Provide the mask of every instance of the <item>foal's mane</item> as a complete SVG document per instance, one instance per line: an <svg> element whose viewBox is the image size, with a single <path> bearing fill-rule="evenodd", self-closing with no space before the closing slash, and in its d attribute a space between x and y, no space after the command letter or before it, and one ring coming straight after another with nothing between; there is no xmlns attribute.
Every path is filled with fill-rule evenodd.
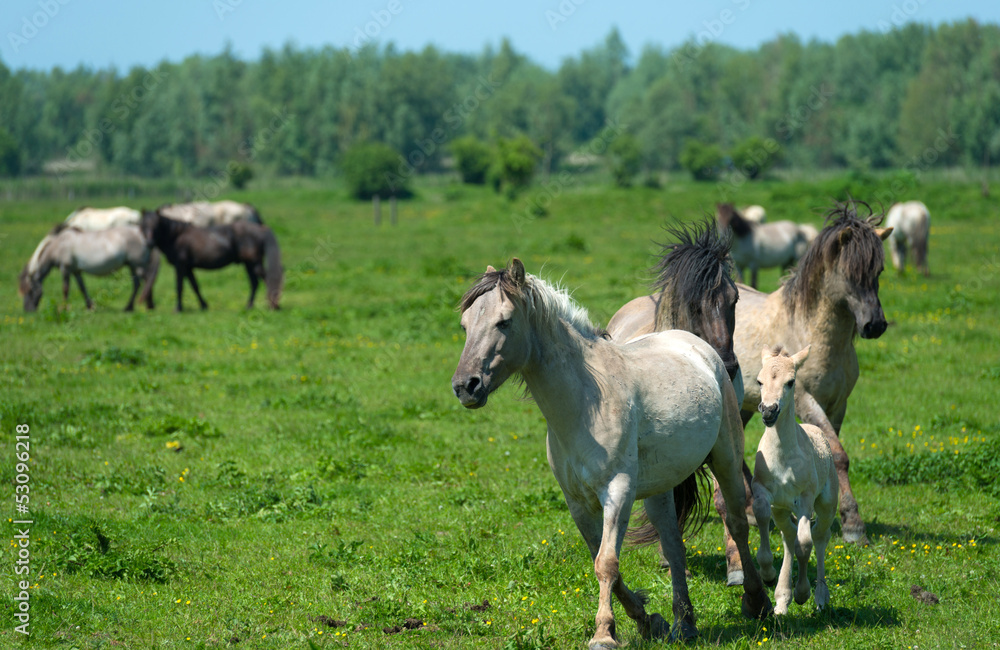
<svg viewBox="0 0 1000 650"><path fill-rule="evenodd" d="M782 282L786 307L792 314L797 307L808 311L813 305L817 296L816 285L826 269L836 262L848 281L856 286L864 287L871 286L876 280L884 264L884 251L882 241L874 229L883 221L884 213L877 212L866 202L850 199L845 202L838 202L825 216L826 225L809 247L798 263L797 267ZM867 209L867 215L859 216L858 205ZM841 237L847 230L851 233L846 242L841 242Z"/></svg>
<svg viewBox="0 0 1000 650"><path fill-rule="evenodd" d="M694 311L702 302L704 297L720 289L727 282L731 283L732 263L729 255L731 243L731 236L721 236L716 223L707 220L685 227L678 224L664 228L677 242L662 245L662 256L653 269L658 273L653 286L654 291L662 291L668 298L670 325L677 327L682 310ZM656 330L662 329L664 314L660 313L661 298L656 315Z"/></svg>
<svg viewBox="0 0 1000 650"><path fill-rule="evenodd" d="M479 298L499 286L506 297L530 309L535 315L552 323L561 319L567 321L578 333L587 338L605 338L605 332L593 324L585 308L576 303L567 291L535 276L526 273L524 285L520 285L516 283L507 269L488 271L480 276L475 283L462 298L459 304L459 312L464 313Z"/></svg>

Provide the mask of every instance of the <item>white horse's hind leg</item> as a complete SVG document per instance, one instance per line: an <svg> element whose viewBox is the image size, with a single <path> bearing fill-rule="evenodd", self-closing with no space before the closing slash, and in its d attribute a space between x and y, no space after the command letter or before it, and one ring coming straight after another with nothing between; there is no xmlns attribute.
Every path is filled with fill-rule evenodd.
<svg viewBox="0 0 1000 650"><path fill-rule="evenodd" d="M794 594L795 602L801 605L808 601L811 591L808 576L809 559L812 553L813 543L810 520L808 516L804 515L799 517L795 551L798 562L798 577Z"/></svg>
<svg viewBox="0 0 1000 650"><path fill-rule="evenodd" d="M834 468L830 472L829 485L819 496L815 505L816 515L816 524L814 530L815 548L817 560L817 580L814 597L817 608L824 609L828 606L830 598L825 579L825 558L827 546L831 537L831 527L837 511L837 489L834 483L836 479L836 472Z"/></svg>
<svg viewBox="0 0 1000 650"><path fill-rule="evenodd" d="M670 634L670 641L685 641L698 635L693 613L693 606L689 597L686 573L686 557L681 533L678 526L673 491L647 498L644 502L645 509L651 522L660 536L661 552L671 568L672 604L674 627ZM655 638L665 635L667 630L650 629L648 636L643 634L644 638ZM650 616L655 628L656 619L663 620L657 613Z"/></svg>

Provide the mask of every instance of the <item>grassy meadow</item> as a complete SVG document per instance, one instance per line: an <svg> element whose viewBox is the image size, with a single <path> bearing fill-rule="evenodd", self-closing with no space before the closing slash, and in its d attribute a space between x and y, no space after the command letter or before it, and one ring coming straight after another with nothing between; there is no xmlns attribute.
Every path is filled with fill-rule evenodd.
<svg viewBox="0 0 1000 650"><path fill-rule="evenodd" d="M580 648L593 633L597 588L591 563L545 460L545 419L511 387L502 389L483 410L466 411L451 394L450 379L464 343L455 306L478 272L518 255L531 273L562 281L600 324L645 289L665 221L703 217L718 198L716 185L684 182L625 190L568 178L553 198L537 186L512 202L485 189L428 183L399 207L399 225L373 225L370 205L349 201L341 189L294 183L231 197L255 203L281 243L287 275L281 310L243 309L249 286L241 266L197 274L210 310L201 313L188 287L185 314L174 313L174 270L164 261L156 288L157 309L122 313L130 284L126 275L85 279L98 308L88 313L76 286L62 309L58 272L48 277L38 313L23 313L15 277L43 235L80 203L68 200L0 201L0 423L5 448L0 469L13 520L16 424L30 425L30 640L14 631L16 528L9 523L0 645L69 648ZM996 647L1000 642L1000 417L995 399L1000 386L1000 239L994 199L982 198L978 185L927 179L906 197L924 199L933 214L928 277L885 270L880 291L890 328L878 341L857 340L861 371L842 433L870 546L844 546L836 531L827 564L832 610L793 605L788 617L757 622L739 616L739 589L727 589L718 516L688 543L691 594L701 635L692 646L825 648ZM770 218L821 223L821 212L846 193L846 180L764 181L739 188L736 202L764 204ZM625 550L621 568L630 586L650 590L650 609L670 618L669 577L658 569L654 548ZM642 641L618 605L618 633L633 649L660 646ZM939 596L940 604L927 605L910 596L915 583ZM747 430L747 455L751 460L762 429L757 417ZM529 199L548 204L544 217L526 211ZM762 289L777 287L777 270L762 274ZM165 196L131 201L138 206L174 200Z"/></svg>

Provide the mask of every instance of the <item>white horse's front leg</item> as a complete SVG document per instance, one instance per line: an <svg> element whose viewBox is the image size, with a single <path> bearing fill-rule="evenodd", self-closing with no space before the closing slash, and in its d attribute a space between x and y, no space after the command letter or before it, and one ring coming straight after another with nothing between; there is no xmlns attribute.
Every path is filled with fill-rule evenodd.
<svg viewBox="0 0 1000 650"><path fill-rule="evenodd" d="M791 520L791 513L784 509L773 508L773 518L782 535L784 553L775 591L775 607L774 611L776 615L783 615L787 613L792 597L792 570L796 544L796 527Z"/></svg>
<svg viewBox="0 0 1000 650"><path fill-rule="evenodd" d="M610 482L603 497L603 526L600 547L594 561L594 571L599 583L599 603L596 618L596 632L588 644L591 649L619 647L614 619L612 597L617 593L628 613L632 615L637 607L645 614L641 600L624 586L619 570L619 555L635 495L632 477L627 474L618 474Z"/></svg>

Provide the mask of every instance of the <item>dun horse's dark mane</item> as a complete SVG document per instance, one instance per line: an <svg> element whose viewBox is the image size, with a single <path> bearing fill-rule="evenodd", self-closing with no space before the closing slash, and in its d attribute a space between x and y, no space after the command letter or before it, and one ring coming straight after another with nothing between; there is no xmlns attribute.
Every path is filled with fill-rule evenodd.
<svg viewBox="0 0 1000 650"><path fill-rule="evenodd" d="M463 296L459 304L459 313L464 313L477 299L493 290L499 285L506 295L513 298L522 296L523 292L513 281L507 269L501 269L486 272L479 276L474 284Z"/></svg>
<svg viewBox="0 0 1000 650"><path fill-rule="evenodd" d="M670 317L675 327L682 309L689 309L701 303L704 296L717 290L727 281L731 282L732 264L729 254L731 243L731 236L720 236L718 226L707 219L686 228L680 225L667 226L665 230L676 242L662 245L661 258L654 268L657 276L653 286L655 291L662 291L670 295Z"/></svg>
<svg viewBox="0 0 1000 650"><path fill-rule="evenodd" d="M825 226L799 261L797 267L782 282L787 309L792 313L798 308L809 311L817 298L815 286L826 269L836 260L848 281L857 286L871 286L876 280L884 264L884 251L882 241L874 228L882 223L884 212L877 212L866 202L851 199L845 202L838 202L825 216ZM858 216L859 205L868 211L866 216ZM851 232L846 242L841 241L844 232Z"/></svg>
<svg viewBox="0 0 1000 650"><path fill-rule="evenodd" d="M752 228L751 223L742 216L732 203L721 203L717 205L717 213L722 219L723 227L728 226L736 237L741 238L745 237L750 234Z"/></svg>
<svg viewBox="0 0 1000 650"><path fill-rule="evenodd" d="M53 226L49 234L54 235L58 234L66 230L74 230L78 232L82 232L80 228L71 225L65 222L59 222Z"/></svg>

